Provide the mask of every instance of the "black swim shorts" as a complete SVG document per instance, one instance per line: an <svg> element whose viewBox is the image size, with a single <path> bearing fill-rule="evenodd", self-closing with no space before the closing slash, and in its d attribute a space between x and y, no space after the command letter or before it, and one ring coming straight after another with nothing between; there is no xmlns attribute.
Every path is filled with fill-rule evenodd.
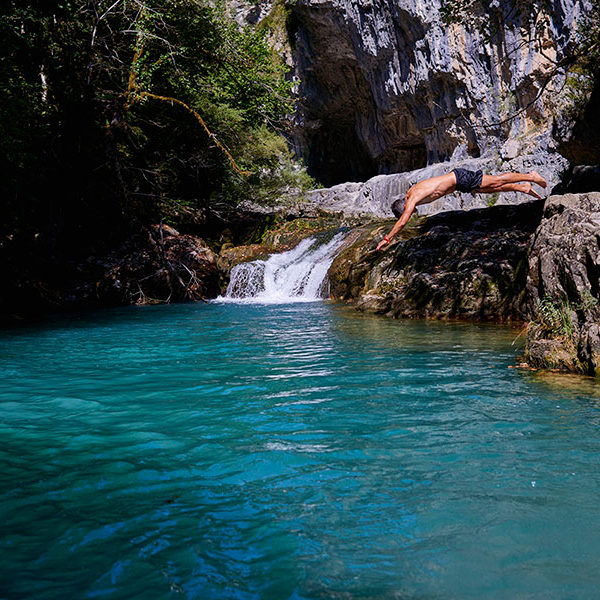
<svg viewBox="0 0 600 600"><path fill-rule="evenodd" d="M461 168L457 168L452 171L456 177L456 191L473 193L481 186L483 174L482 170L475 171L471 171Z"/></svg>

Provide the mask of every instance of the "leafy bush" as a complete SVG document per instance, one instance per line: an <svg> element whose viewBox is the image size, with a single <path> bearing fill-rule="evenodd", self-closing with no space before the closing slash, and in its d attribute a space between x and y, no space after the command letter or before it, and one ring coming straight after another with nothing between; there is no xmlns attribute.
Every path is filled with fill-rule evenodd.
<svg viewBox="0 0 600 600"><path fill-rule="evenodd" d="M107 243L150 221L167 217L174 212L194 212L201 216L245 198L263 201L295 177L289 152L281 134L292 109L291 82L286 79L285 67L274 57L264 33L238 29L220 8L205 0L48 0L29 4L8 0L0 9L1 62L0 73L3 101L0 105L0 165L8 175L3 236L40 239L51 249L87 251L92 244Z"/></svg>

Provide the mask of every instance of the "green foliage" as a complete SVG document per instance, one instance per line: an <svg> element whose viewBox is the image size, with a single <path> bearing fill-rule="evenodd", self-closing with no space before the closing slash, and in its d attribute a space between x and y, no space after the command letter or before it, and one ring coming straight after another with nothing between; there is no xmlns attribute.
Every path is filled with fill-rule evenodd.
<svg viewBox="0 0 600 600"><path fill-rule="evenodd" d="M291 16L291 8L292 2L284 0L275 0L269 14L264 17L257 25L257 30L265 35L279 37L287 35L286 31L289 25Z"/></svg>
<svg viewBox="0 0 600 600"><path fill-rule="evenodd" d="M566 299L555 301L551 297L547 296L538 301L534 326L538 328L544 337L554 339L562 339L568 341L573 342L576 331L576 325L573 321L573 315L581 311L589 312L597 310L599 303L597 298L587 288L579 291L581 301L573 303Z"/></svg>
<svg viewBox="0 0 600 600"><path fill-rule="evenodd" d="M497 202L500 196L500 194L496 193L497 194L492 194L488 195L487 200L487 206L489 207L493 207Z"/></svg>
<svg viewBox="0 0 600 600"><path fill-rule="evenodd" d="M570 305L568 300L556 303L549 297L545 297L538 301L536 323L547 336L552 338L561 337L570 339L573 335L573 324L571 314L572 307Z"/></svg>
<svg viewBox="0 0 600 600"><path fill-rule="evenodd" d="M266 33L241 30L208 0L49 0L25 3L9 0L0 7L0 84L3 101L0 105L0 166L7 175L5 182L6 214L2 235L41 236L52 253L59 245L82 248L118 237L150 221L185 214L204 215L245 198L261 201L277 194L278 186L288 186L294 177L290 155L282 135L292 108L291 82L286 79L285 69L267 44ZM231 166L237 164L250 175L244 177Z"/></svg>
<svg viewBox="0 0 600 600"><path fill-rule="evenodd" d="M578 310L590 311L595 310L598 306L598 299L592 294L590 290L585 289L580 293L581 299L581 303L577 307Z"/></svg>

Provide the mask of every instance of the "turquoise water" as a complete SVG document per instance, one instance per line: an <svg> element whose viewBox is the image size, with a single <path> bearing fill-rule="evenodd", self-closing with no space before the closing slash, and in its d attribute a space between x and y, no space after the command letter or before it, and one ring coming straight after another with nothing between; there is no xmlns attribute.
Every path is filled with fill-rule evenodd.
<svg viewBox="0 0 600 600"><path fill-rule="evenodd" d="M271 599L334 598L596 598L599 584L600 402L595 384L581 380L551 379L507 368L516 361L515 330L492 326L397 321L365 316L324 302L283 306L189 305L118 309L65 318L0 334L0 507L3 523L0 568L0 598L202 598Z"/></svg>

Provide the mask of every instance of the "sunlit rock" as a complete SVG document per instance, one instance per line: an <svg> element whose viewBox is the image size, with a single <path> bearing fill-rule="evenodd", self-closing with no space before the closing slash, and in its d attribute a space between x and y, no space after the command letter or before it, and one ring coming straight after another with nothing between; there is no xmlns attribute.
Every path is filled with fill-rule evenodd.
<svg viewBox="0 0 600 600"><path fill-rule="evenodd" d="M445 24L440 15L441 1L405 0L391 3L384 0L297 0L292 7L296 75L299 82L299 110L294 138L313 174L328 186L345 181L364 181L377 174L410 171L437 163L483 157L492 161L494 169L507 170L509 161L519 156L539 157L543 163L557 149L554 136L565 137L570 130L567 123L560 130L553 127L565 104L561 74L547 81L555 63L571 50L584 4L573 0L552 4L539 39L517 19L488 40L477 29ZM551 164L551 170L564 168L565 164Z"/></svg>
<svg viewBox="0 0 600 600"><path fill-rule="evenodd" d="M532 365L570 370L600 375L600 192L585 194L569 194L562 196L553 196L546 202L543 219L536 232L530 253L527 283L528 310L533 319L528 334L528 360Z"/></svg>

